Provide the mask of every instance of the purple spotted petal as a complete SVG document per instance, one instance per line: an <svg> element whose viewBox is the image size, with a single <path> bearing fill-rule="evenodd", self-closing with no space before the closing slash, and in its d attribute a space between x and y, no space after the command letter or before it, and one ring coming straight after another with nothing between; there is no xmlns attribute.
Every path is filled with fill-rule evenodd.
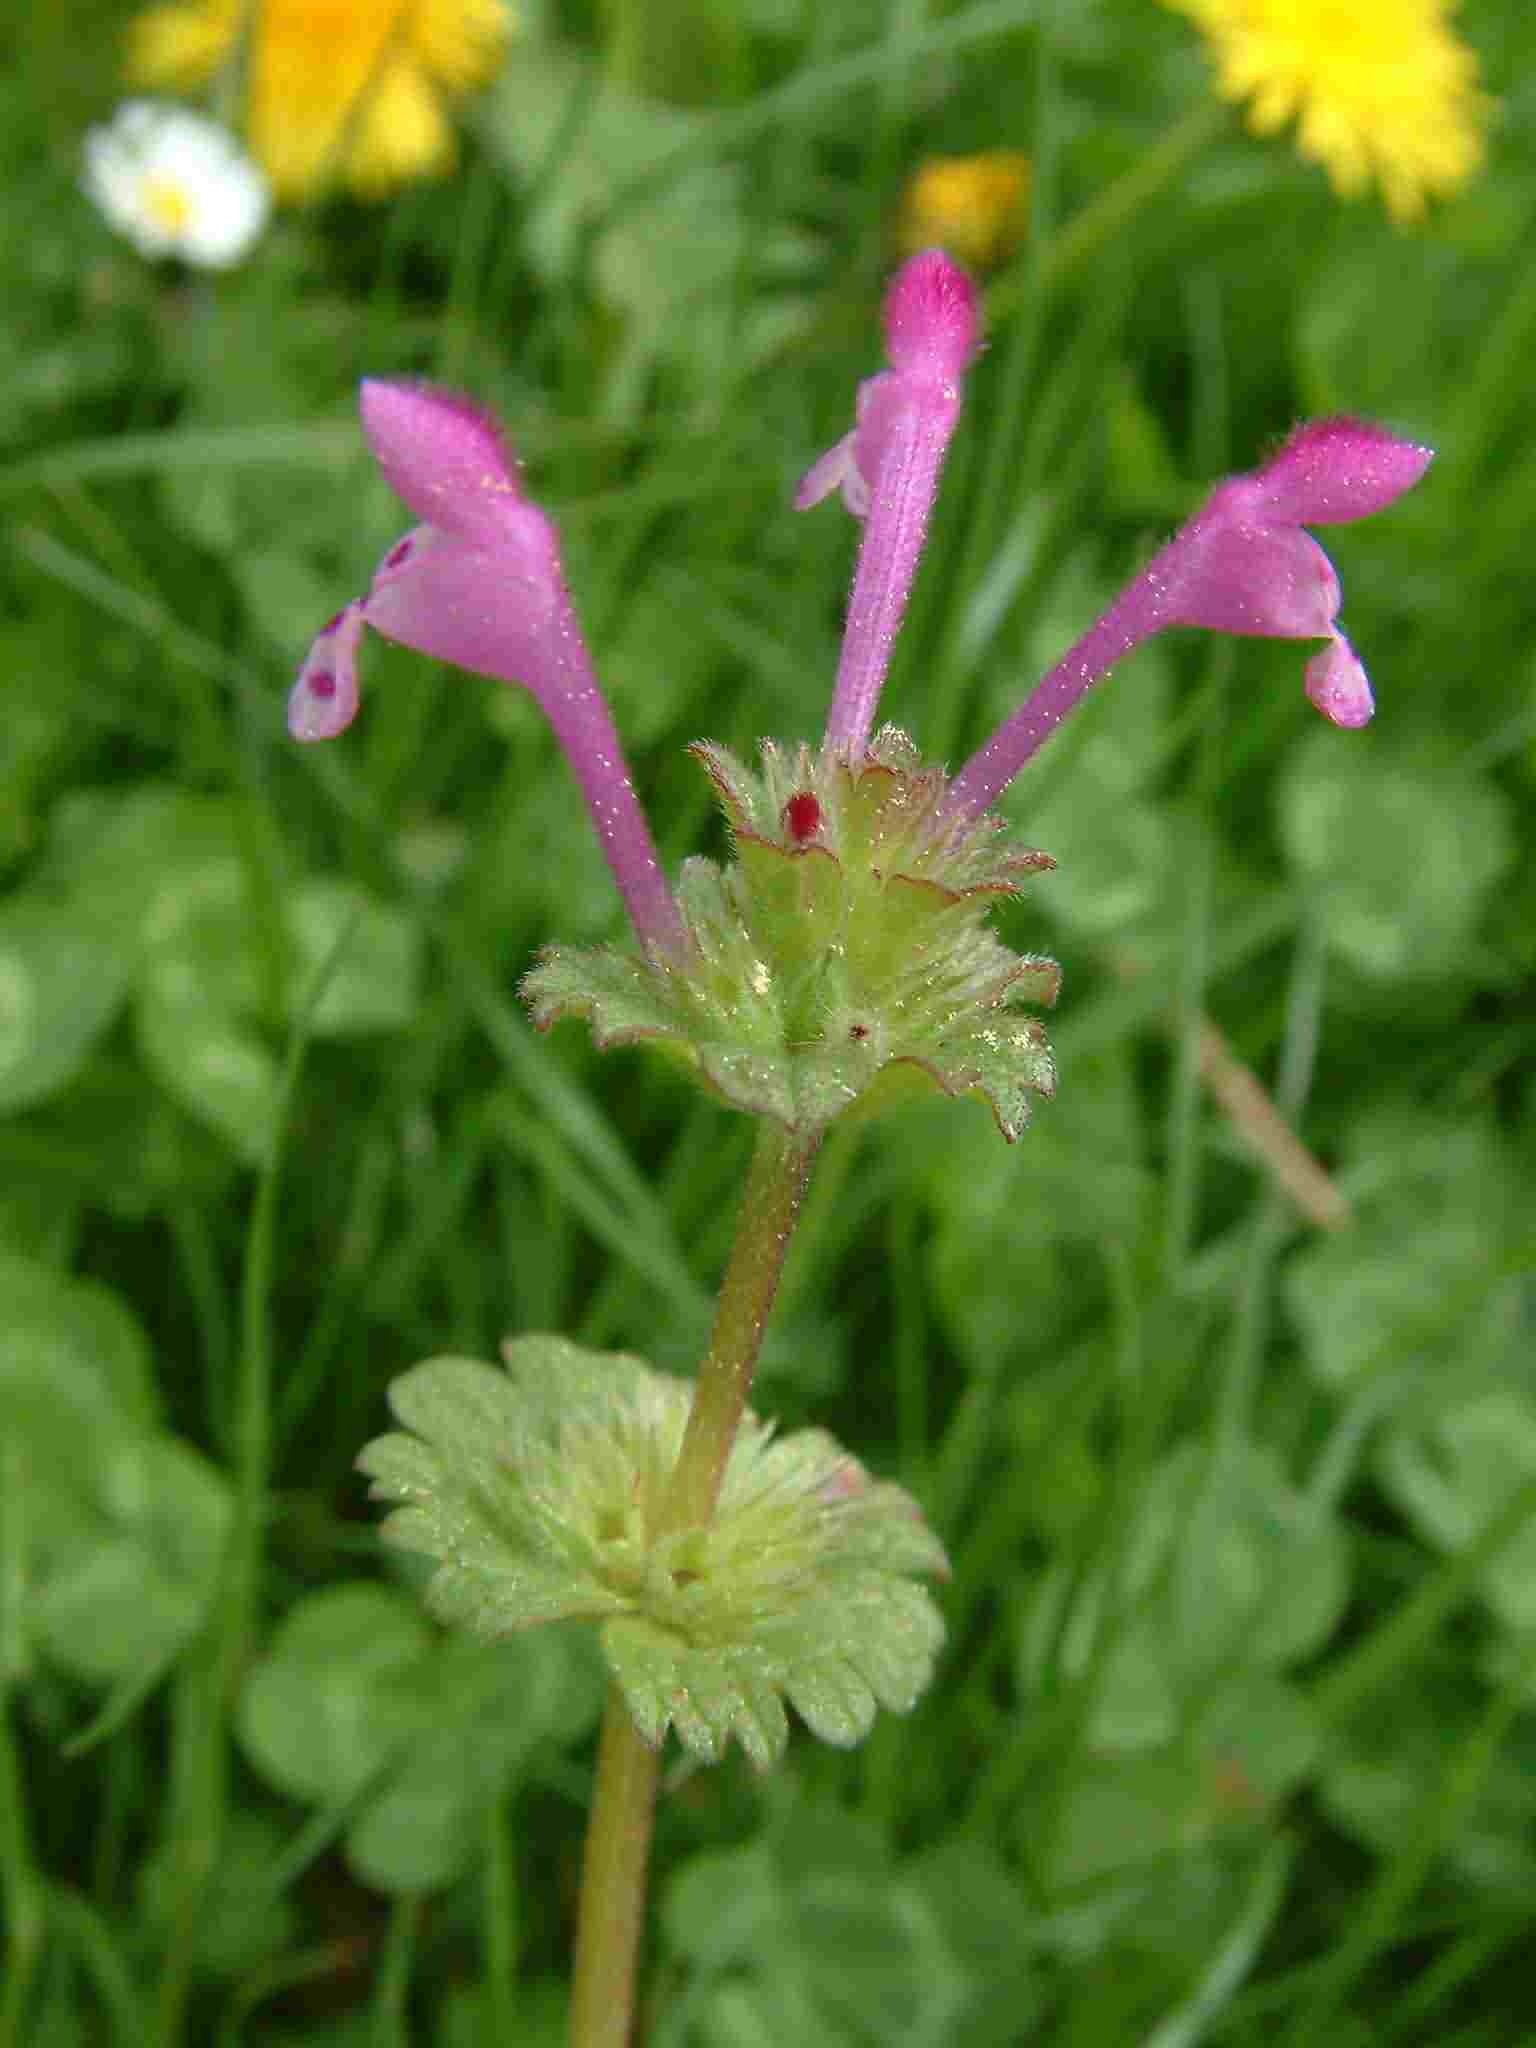
<svg viewBox="0 0 1536 2048"><path fill-rule="evenodd" d="M663 873L566 589L555 527L522 493L514 460L493 420L467 401L420 385L370 380L362 388L364 426L389 482L424 522L389 549L365 597L334 619L313 644L290 698L290 727L300 739L330 738L345 728L357 707L356 649L365 623L387 637L437 659L528 688L541 705L571 765L636 930L645 943L675 954L690 943Z"/></svg>
<svg viewBox="0 0 1536 2048"><path fill-rule="evenodd" d="M334 738L354 720L358 705L356 655L363 628L363 604L355 602L334 617L314 640L287 702L289 732L302 742Z"/></svg>

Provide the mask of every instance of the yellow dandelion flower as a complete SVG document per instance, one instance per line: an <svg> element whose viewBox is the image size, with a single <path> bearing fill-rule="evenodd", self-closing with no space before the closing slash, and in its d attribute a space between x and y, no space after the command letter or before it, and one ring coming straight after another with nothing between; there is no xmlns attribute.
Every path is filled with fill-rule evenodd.
<svg viewBox="0 0 1536 2048"><path fill-rule="evenodd" d="M456 147L444 100L487 80L499 64L512 19L504 0L173 0L144 12L130 30L129 71L138 82L182 89L199 87L244 50L246 140L280 199L301 201L339 178L367 197L452 167Z"/></svg>
<svg viewBox="0 0 1536 2048"><path fill-rule="evenodd" d="M1193 18L1211 43L1223 97L1249 100L1248 121L1255 133L1271 134L1296 117L1299 150L1325 167L1341 196L1357 196L1374 177L1394 218L1406 222L1422 215L1428 196L1457 192L1479 168L1484 156L1483 126L1491 103L1478 87L1478 59L1449 23L1455 0L1164 0Z"/></svg>
<svg viewBox="0 0 1536 2048"><path fill-rule="evenodd" d="M971 155L930 159L910 179L902 204L898 235L903 251L909 255L937 245L971 268L986 269L996 264L1023 232L1031 172L1030 160L1018 150L994 150Z"/></svg>

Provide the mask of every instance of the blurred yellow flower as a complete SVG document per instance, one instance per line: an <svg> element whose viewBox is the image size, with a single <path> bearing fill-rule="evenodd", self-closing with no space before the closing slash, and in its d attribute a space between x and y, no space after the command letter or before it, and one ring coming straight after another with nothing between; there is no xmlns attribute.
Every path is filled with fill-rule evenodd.
<svg viewBox="0 0 1536 2048"><path fill-rule="evenodd" d="M183 89L200 86L243 51L247 142L280 200L302 200L340 178L366 197L447 169L455 159L455 140L443 100L488 80L500 62L512 18L504 0L174 0L141 14L130 30L129 71L137 82Z"/></svg>
<svg viewBox="0 0 1536 2048"><path fill-rule="evenodd" d="M1449 23L1455 0L1164 0L1196 21L1212 47L1223 97L1249 100L1248 121L1254 132L1269 135L1297 116L1299 149L1326 168L1339 194L1353 197L1375 178L1395 219L1403 222L1421 216L1428 196L1455 192L1476 172L1484 157L1483 126L1491 103L1478 87L1478 59Z"/></svg>
<svg viewBox="0 0 1536 2048"><path fill-rule="evenodd" d="M898 238L907 255L938 245L962 263L981 270L996 265L1023 232L1031 171L1028 157L1014 150L995 150L972 155L929 159L911 177L902 202Z"/></svg>

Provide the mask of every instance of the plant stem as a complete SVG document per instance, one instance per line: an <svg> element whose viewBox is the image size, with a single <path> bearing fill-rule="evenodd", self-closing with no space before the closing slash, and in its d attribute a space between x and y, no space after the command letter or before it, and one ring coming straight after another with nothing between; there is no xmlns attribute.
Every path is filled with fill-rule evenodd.
<svg viewBox="0 0 1536 2048"><path fill-rule="evenodd" d="M712 1514L748 1395L818 1140L800 1139L767 1117L762 1122L742 1204L735 1246L723 1281L709 1353L700 1371L668 1500L663 1511L661 1533L706 1522Z"/></svg>
<svg viewBox="0 0 1536 2048"><path fill-rule="evenodd" d="M628 2048L633 2013L636 1969L644 1913L647 1872L661 1754L648 1746L635 1728L619 1688L612 1687L606 1709L584 1858L570 2020L571 2048Z"/></svg>
<svg viewBox="0 0 1536 2048"><path fill-rule="evenodd" d="M764 1118L742 1202L735 1245L722 1283L709 1352L702 1365L659 1533L707 1522L713 1511L743 1412L818 1141L797 1136ZM620 1691L614 1687L606 1709L583 1866L569 2033L571 2048L628 2048L635 2001L635 1984L660 1757L637 1733Z"/></svg>

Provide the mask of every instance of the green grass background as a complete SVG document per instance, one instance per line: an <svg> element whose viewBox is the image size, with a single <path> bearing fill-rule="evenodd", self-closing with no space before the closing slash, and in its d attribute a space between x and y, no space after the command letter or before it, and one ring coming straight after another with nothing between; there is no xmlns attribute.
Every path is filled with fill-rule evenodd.
<svg viewBox="0 0 1536 2048"><path fill-rule="evenodd" d="M779 1773L679 1772L662 1806L645 2011L652 2043L1484 2048L1536 2039L1536 1355L1533 1320L1536 619L1536 17L1514 0L1470 0L1461 19L1499 102L1485 174L1412 234L1217 115L1194 32L1151 1L854 0L531 6L502 78L470 111L460 172L382 206L283 214L241 270L215 280L146 267L93 216L76 183L82 132L112 108L121 11L89 1L1 32L0 558L0 1861L6 1909L0 2044L557 2042L599 1685L588 1650L559 1631L491 1651L441 1638L376 1540L353 1460L406 1365L547 1328L686 1370L700 1353L751 1133L642 1056L530 1031L514 991L538 945L615 935L618 899L532 701L374 642L359 724L329 749L294 747L281 704L308 641L407 523L363 452L353 394L363 372L447 379L500 407L565 538L569 577L668 860L722 844L688 741L819 734L855 541L842 512L790 513L792 488L878 362L877 309L903 183L925 154L1008 145L1036 160L1032 240L1003 280L884 710L956 766L1220 473L1252 465L1299 416L1359 410L1440 449L1426 483L1390 513L1329 537L1381 709L1364 734L1328 730L1302 699L1303 649L1178 635L1130 661L1007 796L1020 833L1061 862L1004 920L1012 942L1061 957L1060 1096L1010 1149L980 1107L940 1102L828 1143L758 1388L762 1410L823 1424L921 1498L954 1557L949 1647L931 1697L847 1757L798 1741ZM1198 1081L1202 1014L1264 1082L1354 1209L1337 1232L1299 1216Z"/></svg>

